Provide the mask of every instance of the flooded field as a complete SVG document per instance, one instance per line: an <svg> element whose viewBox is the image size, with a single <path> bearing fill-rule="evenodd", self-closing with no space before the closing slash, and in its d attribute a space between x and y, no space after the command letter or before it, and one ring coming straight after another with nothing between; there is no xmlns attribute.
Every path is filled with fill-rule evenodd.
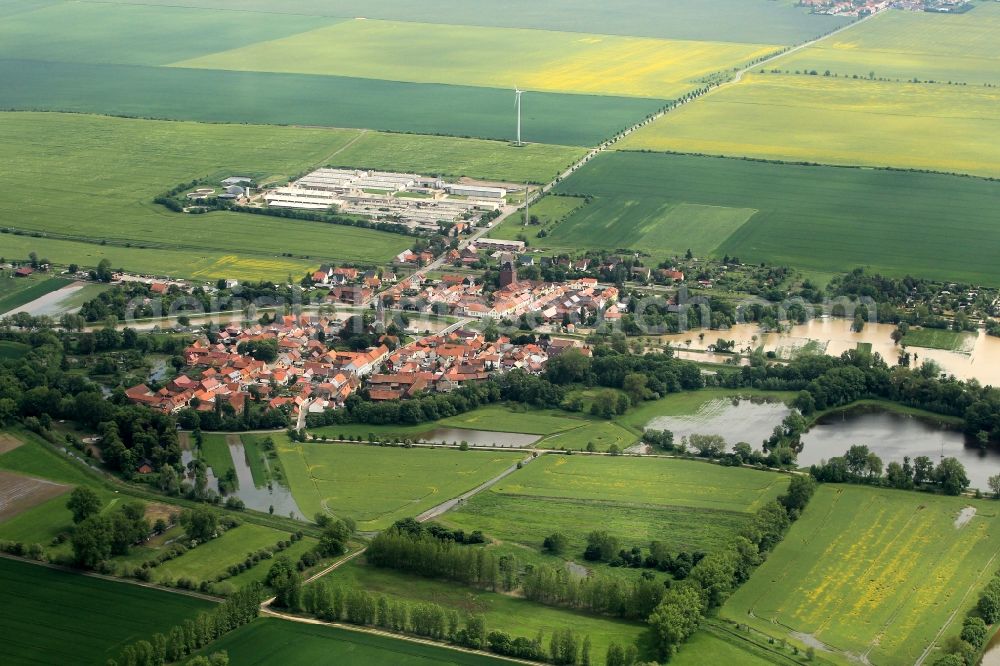
<svg viewBox="0 0 1000 666"><path fill-rule="evenodd" d="M539 439L539 435L485 431L457 428L438 428L418 435L417 439L428 443L446 442L450 444L464 441L473 446L494 446L508 448L521 448L529 446Z"/></svg>
<svg viewBox="0 0 1000 666"><path fill-rule="evenodd" d="M662 342L671 344L683 358L692 360L719 361L718 354L713 358L702 353L719 338L736 341L736 350L748 351L762 347L766 351L773 351L781 358L790 358L800 351L807 350L837 356L848 350L856 349L859 344L870 345L873 352L881 354L890 364L895 364L901 349L890 338L896 326L888 324L868 324L861 333L851 331L851 322L846 319L814 319L805 324L792 327L788 332L768 333L755 324L742 324L725 331L706 331L702 339L697 331L660 337ZM976 379L985 384L1000 385L1000 338L989 336L980 330L969 350L962 352L910 347L909 351L918 355L918 361L933 359L947 372L961 379Z"/></svg>
<svg viewBox="0 0 1000 666"><path fill-rule="evenodd" d="M802 437L803 448L798 457L799 464L805 467L831 457L843 455L850 446L857 444L866 445L882 459L883 463L902 462L904 456L927 456L936 463L943 457L954 457L963 463L973 487L987 490L987 478L1000 472L1000 453L994 449L982 450L960 430L929 420L877 410L860 409L842 412L825 418Z"/></svg>
<svg viewBox="0 0 1000 666"><path fill-rule="evenodd" d="M276 482L271 481L265 485L259 486L255 483L245 447L236 436L228 445L237 476L239 489L233 494L245 503L247 508L268 513L272 508L275 515L288 516L304 520L306 519L299 508L288 488Z"/></svg>
<svg viewBox="0 0 1000 666"><path fill-rule="evenodd" d="M762 442L772 434L773 430L791 411L784 403L756 399L754 400L714 400L704 404L695 414L653 418L645 428L673 431L676 441L693 434L706 435L717 435L723 437L730 446L740 442L746 442L760 450Z"/></svg>

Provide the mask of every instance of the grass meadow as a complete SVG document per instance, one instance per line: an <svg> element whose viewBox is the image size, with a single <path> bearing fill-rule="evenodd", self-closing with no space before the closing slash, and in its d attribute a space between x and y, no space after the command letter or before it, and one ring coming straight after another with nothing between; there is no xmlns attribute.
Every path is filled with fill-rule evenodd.
<svg viewBox="0 0 1000 666"><path fill-rule="evenodd" d="M399 519L416 516L426 510L455 497L495 476L525 456L520 453L465 451L438 449L407 449L341 444L290 443L284 436L274 438L288 484L299 507L306 516L322 513L355 518L361 530L384 529Z"/></svg>
<svg viewBox="0 0 1000 666"><path fill-rule="evenodd" d="M702 41L684 41L520 29L506 29L355 19L303 33L173 63L178 67L345 76L362 78L478 86L507 89L518 87L531 91L583 93L670 99L683 95L699 79L775 52L779 46Z"/></svg>
<svg viewBox="0 0 1000 666"><path fill-rule="evenodd" d="M322 579L331 584L362 588L377 596L384 595L391 600L401 600L411 603L431 602L464 613L473 613L485 616L488 631L498 630L506 632L513 637L522 636L533 639L541 629L543 633L543 643L547 648L550 635L555 629L570 628L581 636L589 635L592 642L592 655L595 662L601 663L611 641L623 645L635 642L643 648L643 652L651 658L649 647L651 632L645 625L612 618L594 616L579 612L542 605L512 596L414 576L388 569L380 569L366 565L359 558L338 569Z"/></svg>
<svg viewBox="0 0 1000 666"><path fill-rule="evenodd" d="M875 665L913 664L943 627L942 638L960 633L962 613L975 604L980 589L996 569L995 557L1000 550L996 505L991 502L854 486L822 485L803 514L765 562L722 608L721 617L754 626L763 633L795 642L806 636L831 646L845 662L847 653L863 655ZM968 524L957 528L955 522L961 509L972 506L978 511Z"/></svg>
<svg viewBox="0 0 1000 666"><path fill-rule="evenodd" d="M947 351L971 352L977 339L977 334L969 332L962 332L943 329L912 329L908 332L903 341L907 346L946 350Z"/></svg>
<svg viewBox="0 0 1000 666"><path fill-rule="evenodd" d="M236 471L227 441L227 435L221 434L205 434L199 452L199 456L207 466L211 467L216 478L222 478L231 470Z"/></svg>
<svg viewBox="0 0 1000 666"><path fill-rule="evenodd" d="M119 583L15 561L0 559L0 628L4 638L4 663L12 665L47 663L103 663L116 657L123 646L141 639L148 640L154 632L167 630L186 619L212 607L211 603L188 596L158 591L130 584Z"/></svg>
<svg viewBox="0 0 1000 666"><path fill-rule="evenodd" d="M992 148L1000 139L1000 89L993 88L886 82L790 74L753 74L744 77L740 83L683 106L629 136L619 146L624 149L665 151L850 165L903 168L1000 177L1000 157Z"/></svg>
<svg viewBox="0 0 1000 666"><path fill-rule="evenodd" d="M993 258L1000 252L1000 215L993 203L1000 192L1000 184L979 179L933 174L866 169L794 165L698 156L622 152L600 156L557 187L558 192L645 201L644 207L653 206L657 200L720 207L720 215L728 216L731 208L756 209L757 213L727 237L718 237L718 245L710 254L736 256L749 263L762 261L816 271L841 271L860 265L892 275L912 274L932 278L994 284L1000 283ZM589 227L573 221L583 208L553 230L554 237L567 224L575 233L563 232L563 239L580 249L605 243L593 232L630 234L630 225L644 223L646 216L619 217L619 229L609 230L599 217ZM647 243L638 248L656 257L671 255L670 248ZM671 245L688 245L683 237L671 240ZM702 238L697 232L689 240ZM669 238L668 229L659 233Z"/></svg>
<svg viewBox="0 0 1000 666"><path fill-rule="evenodd" d="M555 196L546 196L530 207L529 215L537 216L540 224L524 226L523 215L513 215L487 234L491 238L513 240L523 237L527 239L532 246L538 244L545 245L545 240L538 240L538 232L562 221L569 217L575 210L584 205L584 199L577 197Z"/></svg>
<svg viewBox="0 0 1000 666"><path fill-rule="evenodd" d="M430 666L442 664L460 666L483 666L507 664L507 661L426 644L398 640L391 637L358 632L336 627L310 625L273 618L260 618L251 624L240 628L213 643L201 653L207 656L218 651L226 651L232 663L244 666L261 666L278 663L294 666L313 666L318 663L346 663L376 666Z"/></svg>
<svg viewBox="0 0 1000 666"><path fill-rule="evenodd" d="M602 528L620 539L625 549L635 546L647 547L654 540L665 542L675 551L715 550L725 545L746 522L747 514L781 493L787 484L786 477L771 473L721 467L696 461L581 456L545 455L444 515L443 522L469 531L480 530L502 543L515 544L540 556L544 537L561 531L570 541L565 558L581 560L586 544L587 533Z"/></svg>
<svg viewBox="0 0 1000 666"><path fill-rule="evenodd" d="M430 0L417 4L404 0L382 0L376 4L360 0L186 0L185 6L328 17L352 18L362 16L372 19L441 23L455 25L520 28L709 41L794 44L829 31L848 22L845 18L811 14L806 10L795 7L793 0L717 0L709 5L699 0L680 0L668 3L650 3L639 0L623 0L612 5L602 0L578 0L569 13L559 7L527 0L510 0L504 4L503 11L484 11L481 5L450 0ZM158 0L114 0L130 4L158 4Z"/></svg>
<svg viewBox="0 0 1000 666"><path fill-rule="evenodd" d="M180 557L166 561L152 570L154 582L172 582L183 577L199 583L205 580L211 580L230 566L244 561L248 555L264 548L273 546L280 540L289 540L289 533L250 523L245 523L227 531L221 536L198 546L190 550ZM263 560L250 570L258 575L260 580L264 578L273 561ZM251 582L249 577L241 582Z"/></svg>
<svg viewBox="0 0 1000 666"><path fill-rule="evenodd" d="M847 31L783 58L774 65L783 70L816 70L821 73L828 70L841 77L871 77L906 81L915 78L921 81L951 82L975 85L1000 83L1000 52L996 47L996 37L1000 29L1000 8L993 3L979 3L974 10L956 14L937 14L925 12L897 11L885 12Z"/></svg>

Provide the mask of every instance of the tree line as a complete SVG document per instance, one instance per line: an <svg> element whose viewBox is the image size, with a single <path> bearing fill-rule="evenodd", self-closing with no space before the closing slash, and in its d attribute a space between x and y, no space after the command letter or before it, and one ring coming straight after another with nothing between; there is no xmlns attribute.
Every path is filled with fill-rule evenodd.
<svg viewBox="0 0 1000 666"><path fill-rule="evenodd" d="M959 495L969 487L970 483L963 464L954 457L943 458L936 467L931 457L919 456L911 461L910 457L904 457L903 463L891 462L884 469L881 458L864 445L853 445L843 456L833 457L824 463L811 465L810 474L819 481L837 483L860 483L885 486L905 490L922 489L929 490L938 489L948 495Z"/></svg>

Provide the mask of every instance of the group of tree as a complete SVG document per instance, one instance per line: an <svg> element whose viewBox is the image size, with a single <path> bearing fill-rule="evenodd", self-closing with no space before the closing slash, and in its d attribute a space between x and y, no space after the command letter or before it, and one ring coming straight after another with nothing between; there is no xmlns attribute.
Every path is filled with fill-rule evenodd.
<svg viewBox="0 0 1000 666"><path fill-rule="evenodd" d="M252 583L237 591L210 611L204 611L163 633L155 633L150 640L144 640L125 646L118 658L108 660L108 666L159 666L178 662L228 633L255 620L259 614L263 591L261 583ZM228 660L213 656L206 663L223 666Z"/></svg>
<svg viewBox="0 0 1000 666"><path fill-rule="evenodd" d="M848 449L844 456L834 457L823 463L811 465L810 474L819 481L837 483L860 483L885 486L902 490L923 489L936 489L948 495L959 495L969 488L970 482L963 464L954 457L943 458L936 466L931 458L924 456L914 458L904 457L903 463L891 462L884 467L881 458L864 445L854 445Z"/></svg>
<svg viewBox="0 0 1000 666"><path fill-rule="evenodd" d="M981 652L991 635L988 627L1000 621L1000 572L996 572L987 584L980 596L975 607L967 615L963 622L962 630L959 636L953 636L943 643L942 647L944 654L934 662L934 666L975 666L980 662Z"/></svg>
<svg viewBox="0 0 1000 666"><path fill-rule="evenodd" d="M94 491L87 486L78 486L71 495L67 505L73 514L75 525L71 539L74 560L78 566L93 569L114 556L127 555L132 547L146 540L152 531L145 517L145 506L140 502L127 502L114 511L103 514L100 511L102 503Z"/></svg>
<svg viewBox="0 0 1000 666"><path fill-rule="evenodd" d="M683 643L695 633L706 613L720 606L738 586L747 580L753 570L782 538L792 521L798 517L814 492L815 480L805 476L797 476L792 479L787 492L776 500L764 506L755 513L750 522L727 548L708 554L694 566L686 579L671 585L647 620L655 632L661 657L668 659L678 651Z"/></svg>

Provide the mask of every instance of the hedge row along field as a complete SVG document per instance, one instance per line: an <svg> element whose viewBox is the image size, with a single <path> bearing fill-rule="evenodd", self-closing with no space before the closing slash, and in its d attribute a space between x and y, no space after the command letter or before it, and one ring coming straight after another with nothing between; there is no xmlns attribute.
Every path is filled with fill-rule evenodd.
<svg viewBox="0 0 1000 666"><path fill-rule="evenodd" d="M606 237L631 239L634 225L650 225L648 209L659 204L669 213L679 203L718 207L716 225L722 226L736 208L757 210L746 223L728 235L719 235L716 247L708 254L737 256L744 261L762 261L819 271L841 271L857 265L895 275L911 274L940 279L998 284L994 258L1000 253L1000 213L993 204L1000 193L1000 183L965 177L854 168L802 166L708 157L623 152L601 155L557 187L558 193L592 195L596 203L580 207L535 246L544 247L552 238L557 247L575 246L579 249L606 247ZM671 235L671 227L653 227L642 244L630 246L659 258L676 253L676 248L707 241L698 230ZM587 207L641 201L635 215L621 214L613 220L587 215ZM656 245L647 240L656 237L667 239Z"/></svg>

